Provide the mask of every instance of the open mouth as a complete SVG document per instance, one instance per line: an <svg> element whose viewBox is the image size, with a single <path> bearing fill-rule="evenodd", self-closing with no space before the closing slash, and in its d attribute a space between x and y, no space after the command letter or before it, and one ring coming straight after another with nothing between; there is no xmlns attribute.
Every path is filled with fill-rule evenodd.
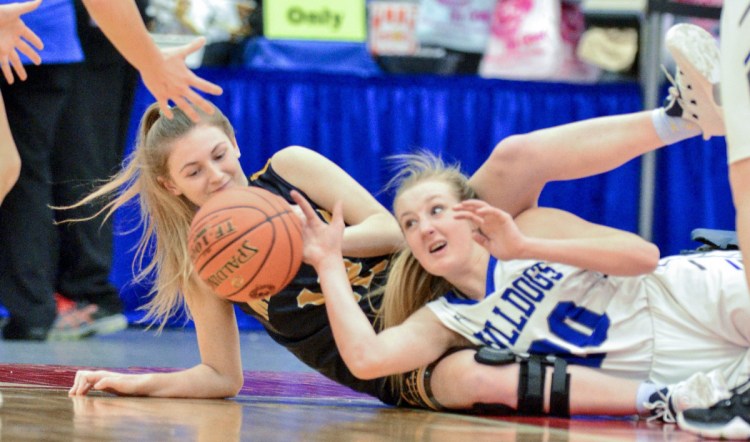
<svg viewBox="0 0 750 442"><path fill-rule="evenodd" d="M430 253L434 253L444 249L447 244L445 241L440 241L430 246L429 251Z"/></svg>

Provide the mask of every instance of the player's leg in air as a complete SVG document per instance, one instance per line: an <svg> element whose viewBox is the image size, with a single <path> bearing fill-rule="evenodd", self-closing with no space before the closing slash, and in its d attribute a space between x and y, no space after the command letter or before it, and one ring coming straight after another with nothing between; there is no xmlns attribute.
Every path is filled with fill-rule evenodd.
<svg viewBox="0 0 750 442"><path fill-rule="evenodd" d="M736 227L743 260L750 249L750 0L729 0L724 2L722 13L720 33L721 47L721 97L726 121L728 154L731 187L736 211ZM733 390L733 394L729 399L721 401L708 408L689 409L678 415L678 423L682 429L707 437L729 439L750 439L750 380ZM750 354L746 363L750 368ZM748 278L748 266L745 271Z"/></svg>
<svg viewBox="0 0 750 442"><path fill-rule="evenodd" d="M470 183L481 198L515 216L526 209L536 206L538 198L546 182L577 179L609 171L647 152L702 134L704 139L725 134L721 109L714 91L719 81L719 49L716 40L702 28L688 24L680 24L669 30L665 44L678 65L669 94L663 108L627 114L601 117L508 137L497 145L486 162L472 175Z"/></svg>

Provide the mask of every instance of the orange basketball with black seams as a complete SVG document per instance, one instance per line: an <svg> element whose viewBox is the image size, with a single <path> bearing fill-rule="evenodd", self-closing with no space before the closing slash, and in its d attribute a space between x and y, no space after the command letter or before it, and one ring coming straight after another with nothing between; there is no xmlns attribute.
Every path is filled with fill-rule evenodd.
<svg viewBox="0 0 750 442"><path fill-rule="evenodd" d="M302 261L303 246L300 220L286 201L277 195L257 187L244 187L224 190L211 197L197 212L192 222L188 241L192 262L201 279L209 285L220 297L236 302L247 302L272 296L289 284L298 271Z"/></svg>

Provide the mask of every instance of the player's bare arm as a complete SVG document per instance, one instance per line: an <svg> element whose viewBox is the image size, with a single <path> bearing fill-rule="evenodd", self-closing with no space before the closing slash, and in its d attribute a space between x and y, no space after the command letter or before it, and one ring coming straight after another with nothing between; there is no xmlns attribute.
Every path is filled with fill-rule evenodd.
<svg viewBox="0 0 750 442"><path fill-rule="evenodd" d="M403 237L395 220L384 206L379 203L366 189L332 161L309 149L298 146L290 146L276 153L272 159L273 168L289 182L301 190L321 207L333 207L338 200L342 202L344 219L346 226L342 248L344 255L358 257L379 256L392 253L402 245Z"/></svg>
<svg viewBox="0 0 750 442"><path fill-rule="evenodd" d="M588 222L568 212L550 208L533 208L522 213L514 219L507 213L480 200L467 200L456 206L458 219L470 219L478 228L473 238L498 258L503 260L520 259L538 259L569 264L614 275L637 275L653 271L659 258L659 250L655 245L631 233Z"/></svg>

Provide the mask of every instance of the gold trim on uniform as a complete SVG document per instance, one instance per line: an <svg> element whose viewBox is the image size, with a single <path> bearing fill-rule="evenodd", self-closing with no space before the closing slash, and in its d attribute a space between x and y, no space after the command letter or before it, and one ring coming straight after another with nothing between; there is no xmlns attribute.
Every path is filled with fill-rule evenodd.
<svg viewBox="0 0 750 442"><path fill-rule="evenodd" d="M430 387L430 383L432 371L436 364L434 363L424 367L420 368L404 375L401 396L402 399L412 406L425 409L429 409L435 411L440 411L444 409L434 398Z"/></svg>
<svg viewBox="0 0 750 442"><path fill-rule="evenodd" d="M267 321L269 321L268 309L269 307L269 301L266 297L266 299L258 299L250 301L246 303L250 308L262 317Z"/></svg>
<svg viewBox="0 0 750 442"><path fill-rule="evenodd" d="M250 181L255 181L257 180L259 176L263 175L267 170L271 163L271 159L269 159L266 163L264 167L260 170L252 174L250 178Z"/></svg>
<svg viewBox="0 0 750 442"><path fill-rule="evenodd" d="M388 268L389 260L386 259L369 268L366 275L362 275L363 265L361 262L353 262L345 257L344 263L348 279L352 288L361 287L368 293L373 280L375 276L383 272ZM308 305L322 305L325 303L323 294L319 292L314 292L304 287L297 296L297 307L302 308ZM353 296L358 303L364 295L353 289Z"/></svg>

